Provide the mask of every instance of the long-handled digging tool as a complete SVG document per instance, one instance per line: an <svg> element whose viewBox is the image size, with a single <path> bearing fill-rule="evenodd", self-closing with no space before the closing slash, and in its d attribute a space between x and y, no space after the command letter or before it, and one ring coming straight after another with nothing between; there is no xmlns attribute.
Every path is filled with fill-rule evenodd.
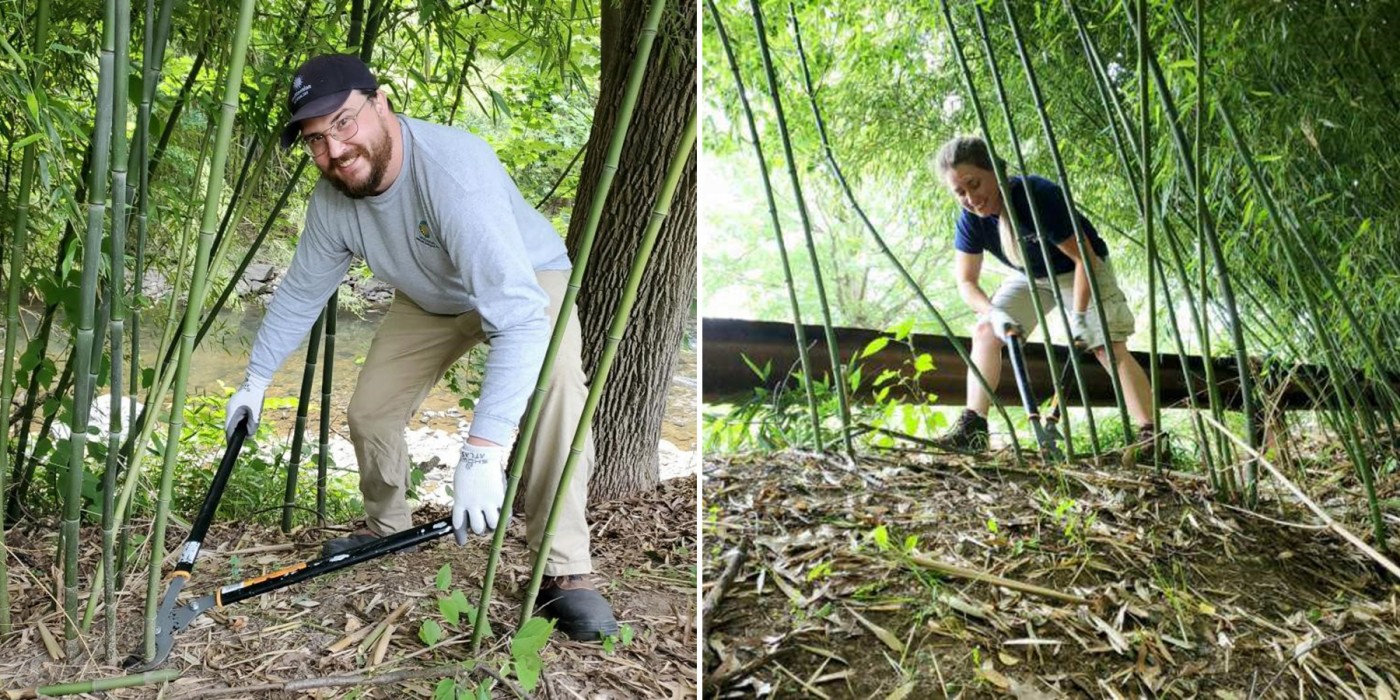
<svg viewBox="0 0 1400 700"><path fill-rule="evenodd" d="M1069 441L1065 432L1059 429L1059 421L1064 417L1064 408L1071 386L1070 381L1072 377L1073 366L1071 361L1067 358L1062 368L1058 383L1053 388L1054 393L1049 400L1050 410L1043 420L1045 427L1066 442L1066 450L1073 458L1073 446ZM1078 352L1073 347L1070 352Z"/></svg>
<svg viewBox="0 0 1400 700"><path fill-rule="evenodd" d="M1026 368L1022 340L1019 333L1019 329L1008 325L1006 332L1006 340L1015 378L1024 409L1033 428L1042 456L1048 460L1063 460L1063 454L1057 444L1059 435L1052 425L1048 425L1042 421L1038 402L1034 398L1028 372Z"/></svg>
<svg viewBox="0 0 1400 700"><path fill-rule="evenodd" d="M451 516L374 540L354 549L328 557L297 563L276 571L228 585L177 607L178 597L189 581L204 538L247 435L247 419L236 426L202 507L183 546L175 570L171 572L167 588L157 613L154 656L144 662L140 651L125 659L123 665L131 674L149 671L164 663L172 649L175 635L206 610L242 601L303 581L429 541L452 532Z"/></svg>

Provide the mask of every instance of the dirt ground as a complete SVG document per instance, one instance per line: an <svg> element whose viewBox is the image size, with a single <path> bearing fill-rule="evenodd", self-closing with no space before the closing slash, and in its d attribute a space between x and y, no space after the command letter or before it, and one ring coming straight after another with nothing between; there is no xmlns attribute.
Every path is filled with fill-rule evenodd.
<svg viewBox="0 0 1400 700"><path fill-rule="evenodd" d="M236 690L297 682L312 686L320 679L356 674L412 673L468 659L471 625L448 626L438 611L435 577L443 563L451 564L453 586L474 603L478 598L489 540L475 536L461 549L446 538L410 554L392 555L204 614L180 634L165 668L183 669L180 679L167 684L89 694L83 697L134 698L430 698L441 675L385 685L249 692ZM533 698L680 698L696 696L696 480L679 478L666 481L658 491L628 500L596 505L592 510L595 583L612 604L620 623L631 627L634 638L607 651L601 644L572 642L556 633L543 651L543 679ZM120 676L123 670L83 652L74 659L53 660L46 652L38 625L62 639L63 627L51 604L57 527L16 528L6 535L20 566L11 568L11 595L16 632L0 642L0 690L9 691L57 682ZM218 522L210 531L187 592L197 596L234 581L319 556L319 542L339 533L308 529L285 536L275 529ZM484 645L481 665L499 671L509 655L507 632L515 630L529 567L521 518L512 521L489 610L496 636ZM140 646L145 577L127 579L119 597L119 651L124 655ZM333 654L327 650L354 630L376 625L407 604L389 632ZM441 622L446 640L429 649L418 632L428 618ZM447 514L426 506L415 514L415 522L428 522ZM104 614L100 609L88 639L98 640ZM168 544L178 547L185 530L174 528ZM84 581L91 575L95 561L83 561ZM513 697L512 690L498 686L493 697ZM99 542L97 530L83 534Z"/></svg>
<svg viewBox="0 0 1400 700"><path fill-rule="evenodd" d="M1393 698L1400 694L1400 585L1352 547L1268 486L1256 513L1212 501L1205 480L1134 469L1019 469L1005 456L988 459L900 452L857 460L793 452L763 457L708 458L704 466L704 690L706 697L923 698L927 697L1106 698ZM1352 531L1366 535L1365 514L1343 516ZM1379 488L1392 499L1400 489L1400 480L1393 474ZM1355 492L1331 505L1364 503Z"/></svg>

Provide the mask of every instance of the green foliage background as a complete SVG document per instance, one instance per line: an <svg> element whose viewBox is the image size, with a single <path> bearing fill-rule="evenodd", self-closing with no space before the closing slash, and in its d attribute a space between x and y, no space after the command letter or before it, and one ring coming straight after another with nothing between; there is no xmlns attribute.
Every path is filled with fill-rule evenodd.
<svg viewBox="0 0 1400 700"><path fill-rule="evenodd" d="M1326 313L1323 321L1347 339L1366 333L1390 336L1400 329L1400 282L1395 253L1400 247L1400 147L1400 51L1395 42L1397 2L1205 2L1205 100L1211 113L1203 124L1205 197L1218 223L1233 278L1245 289L1244 310L1257 350L1295 355L1282 340L1298 342L1304 355L1317 352L1313 335L1297 320L1303 286L1322 287L1316 278L1288 276L1281 240L1215 109L1224 105L1238 123L1274 192L1344 296L1325 300L1330 310L1345 304L1358 313L1365 328L1350 328L1340 313ZM937 147L951 136L978 130L938 3L854 2L795 2L802 38L833 149L863 208L936 304L960 332L971 319L951 285L952 233L957 209L931 166ZM730 316L791 320L764 196L736 89L710 13L703 21L706 198L702 198L703 291L706 307ZM1146 344L1146 272L1140 216L1117 155L1086 59L1065 2L1014 2L1079 205L1106 237L1132 303L1140 305L1136 348ZM762 2L786 116L813 221L836 324L883 329L913 317L920 332L936 328L874 246L825 167L802 80L785 2ZM801 231L746 1L724 0L717 5L737 54L770 167L789 251L801 251ZM1150 33L1189 141L1197 119L1194 48L1191 42L1192 2L1149 2ZM1054 168L1000 2L982 2L1030 170L1054 178ZM1122 2L1075 2L1132 118L1138 109L1136 40ZM1159 97L1153 96L1154 195L1184 243L1190 277L1198 270L1191 225L1194 205L1168 132ZM1013 160L970 2L952 2L954 21L1003 156ZM793 261L804 310L818 308L804 252ZM1211 336L1229 343L1220 317Z"/></svg>
<svg viewBox="0 0 1400 700"><path fill-rule="evenodd" d="M228 283L302 158L301 151L277 149L276 138L286 118L285 97L290 73L305 57L326 52L358 53L361 41L374 42L370 64L397 112L469 129L490 142L530 203L537 203L562 234L567 229L596 98L601 58L598 7L570 2L323 3L277 0L258 3L226 171L222 207L226 211L239 191L240 203L210 277L211 299ZM85 227L85 165L94 119L102 25L102 5L54 0L47 47L34 47L36 2L0 2L0 27L5 27L0 61L0 151L5 157L0 194L0 272L8 289L10 245L19 193L18 175L25 144L38 144L39 174L30 201L28 246L19 282L23 291L20 335L14 376L19 407L35 367L39 397L62 393L65 400L50 398L29 426L35 430L47 416L71 424L72 398L59 382L73 346L62 319L78 318L80 233ZM164 325L170 312L181 315L188 290L193 234L197 232L213 133L221 102L238 2L219 0L208 3L176 2L152 114L149 224L143 262L149 276L165 280L180 303L173 307L137 293L133 300L147 333ZM281 266L290 259L317 172L307 167L255 260ZM198 464L222 442L222 411L189 410L183 463ZM145 75L142 64L146 3L132 6L128 113L122 117L134 133ZM258 498L241 499L238 488L256 494L278 480L282 465L273 454L237 472L229 501L255 507ZM46 466L39 471L42 494L34 494L35 513L56 509L57 472ZM66 461L66 443L42 436L31 448L41 464L58 465ZM50 337L40 334L41 306L59 304L59 321ZM240 329L217 326L207 342L241 346ZM148 390L160 357L141 355L143 383L124 392ZM199 473L177 476L178 490L203 496ZM135 268L135 225L128 233L127 276ZM104 355L94 396L111 384ZM349 496L330 505L340 511L354 506ZM135 187L139 168L131 169L128 186ZM342 293L342 302L355 309L355 299ZM153 504L137 498L138 512Z"/></svg>

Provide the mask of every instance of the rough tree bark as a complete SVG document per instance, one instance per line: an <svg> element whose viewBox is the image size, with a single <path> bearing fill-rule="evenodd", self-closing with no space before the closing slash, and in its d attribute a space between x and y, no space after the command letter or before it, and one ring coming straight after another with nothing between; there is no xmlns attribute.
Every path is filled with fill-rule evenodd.
<svg viewBox="0 0 1400 700"><path fill-rule="evenodd" d="M594 433L598 461L590 485L590 498L607 500L654 488L658 482L657 447L667 395L696 290L696 162L690 157L640 287L638 299L595 416ZM582 324L585 372L592 376L606 340L606 333L667 168L696 97L696 0L672 0L666 8L611 188L577 302ZM568 238L571 257L577 257L577 232L583 227L596 188L647 7L643 0L605 0L603 6L601 86Z"/></svg>

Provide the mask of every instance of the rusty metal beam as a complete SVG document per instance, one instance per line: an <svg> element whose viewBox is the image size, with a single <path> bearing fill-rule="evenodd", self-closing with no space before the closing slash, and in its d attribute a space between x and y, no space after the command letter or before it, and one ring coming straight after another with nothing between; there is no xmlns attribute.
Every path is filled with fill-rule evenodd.
<svg viewBox="0 0 1400 700"><path fill-rule="evenodd" d="M796 387L791 377L801 370L791 323L711 318L702 318L702 398L709 403L740 401L752 396L754 388ZM902 381L896 382L891 395L907 399L918 393L935 396L934 404L961 405L965 400L966 366L945 337L914 334L907 344L891 342L883 349L859 362L864 380L852 399L868 402L872 397L872 380L886 369L898 372ZM1267 373L1259 384L1271 407L1295 410L1318 408L1319 397L1330 397L1336 392L1326 391L1326 370L1313 364ZM1163 407L1187 407L1187 380L1178 356L1163 354L1159 359L1159 392ZM1026 345L1027 367L1036 395L1044 400L1052 396L1052 383L1044 345L1037 342ZM1115 406L1109 374L1094 359L1084 355L1089 406ZM1237 410L1241 407L1237 366L1233 358L1215 358L1215 375L1227 409ZM858 328L836 328L836 339L844 365L883 332ZM821 327L806 326L811 365L820 380L829 377L829 356ZM1192 383L1201 406L1208 405L1203 359L1192 355L1187 359ZM997 397L1014 407L1019 401L1010 363L1004 361ZM935 369L920 376L913 392L913 357L925 353L931 356ZM771 366L771 372L763 382L745 362L745 357L758 367ZM1068 362L1068 347L1054 346L1059 367ZM1085 405L1070 386L1070 405ZM1133 352L1141 365L1148 366L1148 353ZM957 341L970 354L971 339L958 337ZM1400 392L1400 380L1391 383Z"/></svg>

